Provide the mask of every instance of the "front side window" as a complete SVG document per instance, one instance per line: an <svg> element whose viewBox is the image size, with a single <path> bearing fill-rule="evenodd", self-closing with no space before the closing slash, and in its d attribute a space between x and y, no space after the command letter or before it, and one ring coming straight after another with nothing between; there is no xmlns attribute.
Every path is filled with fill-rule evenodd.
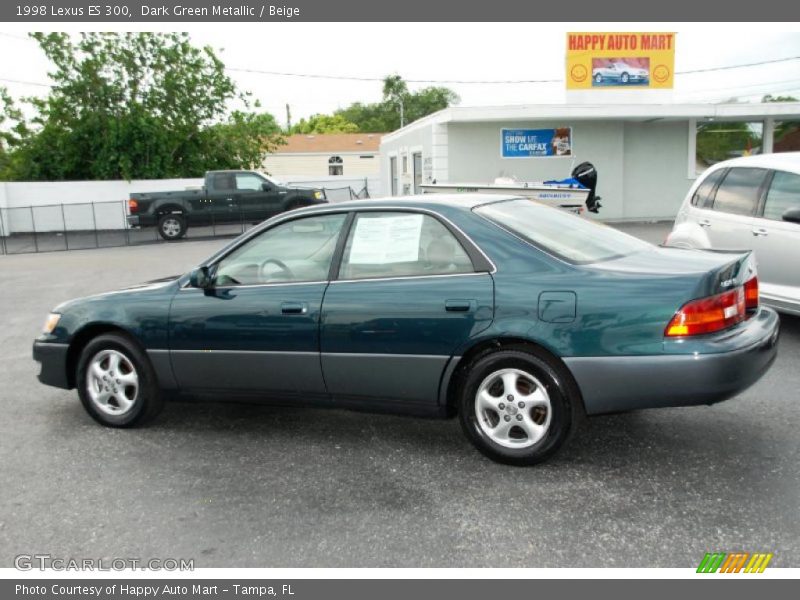
<svg viewBox="0 0 800 600"><path fill-rule="evenodd" d="M781 171L776 171L774 175L765 199L764 212L764 218L775 220L782 220L783 215L787 210L794 209L800 209L800 175Z"/></svg>
<svg viewBox="0 0 800 600"><path fill-rule="evenodd" d="M766 169L752 168L731 168L727 173L717 189L712 206L714 210L732 214L748 216L753 215L758 202L761 188L767 173Z"/></svg>
<svg viewBox="0 0 800 600"><path fill-rule="evenodd" d="M365 212L357 215L350 232L345 248L339 275L339 279L357 279L470 273L474 271L470 258L460 243L446 227L435 218L428 215L399 212Z"/></svg>
<svg viewBox="0 0 800 600"><path fill-rule="evenodd" d="M240 191L260 191L264 182L259 176L249 173L236 174L236 189Z"/></svg>
<svg viewBox="0 0 800 600"><path fill-rule="evenodd" d="M478 207L473 211L534 245L573 264L585 264L608 260L651 249L652 245L612 228L566 212L562 210L548 207L523 199L502 201Z"/></svg>
<svg viewBox="0 0 800 600"><path fill-rule="evenodd" d="M216 286L255 285L273 283L289 283L327 280L337 240L345 220L346 214L331 214L296 219L276 226L251 239L222 259L217 265L214 275Z"/></svg>

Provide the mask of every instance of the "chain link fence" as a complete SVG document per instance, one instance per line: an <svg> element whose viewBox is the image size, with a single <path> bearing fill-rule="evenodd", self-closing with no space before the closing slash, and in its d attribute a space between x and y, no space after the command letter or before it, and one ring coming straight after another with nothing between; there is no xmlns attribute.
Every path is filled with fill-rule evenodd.
<svg viewBox="0 0 800 600"><path fill-rule="evenodd" d="M127 225L128 205L127 200L0 208L0 254L16 254L102 248L163 242L155 227L131 228ZM223 218L210 212L209 222L202 225L190 224L184 239L192 240L231 237L239 235L259 222L240 209L239 213L227 214ZM328 201L334 203L354 199L371 198L366 180L360 191L349 186L339 187L323 187Z"/></svg>

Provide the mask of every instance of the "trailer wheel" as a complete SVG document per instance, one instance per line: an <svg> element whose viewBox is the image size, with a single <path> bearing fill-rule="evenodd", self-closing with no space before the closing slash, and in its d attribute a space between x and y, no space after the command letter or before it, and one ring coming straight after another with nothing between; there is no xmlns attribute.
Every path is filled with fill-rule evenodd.
<svg viewBox="0 0 800 600"><path fill-rule="evenodd" d="M177 240L185 236L187 229L187 225L185 217L181 214L177 213L169 213L161 216L158 221L158 231L161 237L168 241L172 241Z"/></svg>

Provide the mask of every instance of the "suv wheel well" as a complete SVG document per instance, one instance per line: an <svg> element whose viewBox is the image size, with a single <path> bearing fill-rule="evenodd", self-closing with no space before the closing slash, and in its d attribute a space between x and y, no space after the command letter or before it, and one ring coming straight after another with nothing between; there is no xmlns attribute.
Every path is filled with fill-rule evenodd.
<svg viewBox="0 0 800 600"><path fill-rule="evenodd" d="M500 350L516 350L543 358L559 369L568 385L580 400L580 409L585 412L582 396L580 390L571 373L562 360L556 355L543 346L529 340L518 338L509 337L505 338L497 338L481 342L468 349L462 356L448 383L446 399L446 416L453 416L457 415L458 397L465 382L471 365L484 356Z"/></svg>

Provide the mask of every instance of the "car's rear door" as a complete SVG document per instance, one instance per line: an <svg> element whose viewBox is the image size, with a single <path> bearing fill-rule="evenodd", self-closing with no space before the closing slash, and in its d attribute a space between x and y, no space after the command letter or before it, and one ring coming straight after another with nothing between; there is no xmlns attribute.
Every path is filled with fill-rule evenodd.
<svg viewBox="0 0 800 600"><path fill-rule="evenodd" d="M209 220L215 223L223 223L236 221L240 221L235 175L233 172L226 172L224 171L211 174L207 194L207 202L209 206L208 212L210 216Z"/></svg>
<svg viewBox="0 0 800 600"><path fill-rule="evenodd" d="M329 286L323 303L320 344L322 368L328 389L338 403L400 404L406 411L416 404L428 408L436 405L442 374L457 348L470 338L490 325L493 317L493 281L488 264L476 260L477 249L456 230L432 214L396 211L363 211L356 214L343 249L338 276Z"/></svg>
<svg viewBox="0 0 800 600"><path fill-rule="evenodd" d="M181 389L192 391L245 392L304 398L327 397L319 360L319 324L322 301L329 279L330 267L338 239L347 217L345 212L303 217L279 224L252 238L211 266L216 284L210 289L183 287L174 297L170 311L169 330L170 353L173 370Z"/></svg>
<svg viewBox="0 0 800 600"><path fill-rule="evenodd" d="M763 293L767 296L785 299L794 302L800 302L800 235L800 224L783 220L783 214L790 209L800 209L800 175L783 171L774 171L767 187L758 217L754 219L751 234L758 265L758 274Z"/></svg>
<svg viewBox="0 0 800 600"><path fill-rule="evenodd" d="M698 219L698 224L706 229L712 249L751 249L753 245L752 227L755 213L764 189L768 170L760 168L734 167L727 170L712 197L710 210L704 210Z"/></svg>

